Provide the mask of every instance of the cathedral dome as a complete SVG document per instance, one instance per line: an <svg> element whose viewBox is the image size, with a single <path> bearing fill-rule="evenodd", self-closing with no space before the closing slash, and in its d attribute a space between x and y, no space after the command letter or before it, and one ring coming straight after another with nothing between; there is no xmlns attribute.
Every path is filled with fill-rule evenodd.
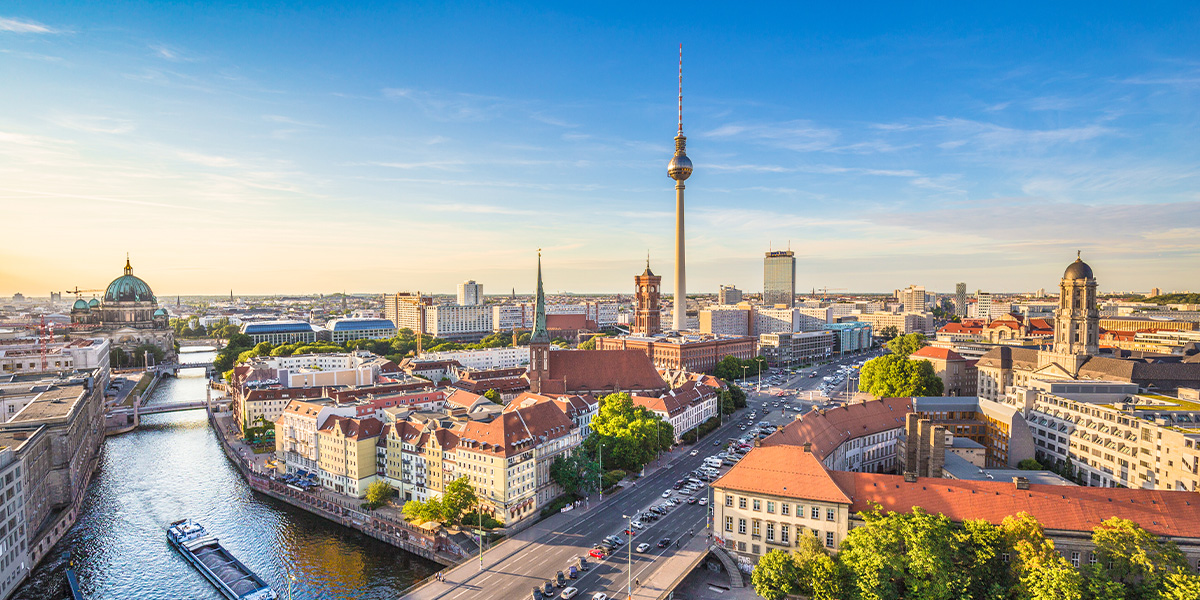
<svg viewBox="0 0 1200 600"><path fill-rule="evenodd" d="M162 308L158 308L160 309L155 310L153 314L156 317L162 316L166 316L169 314Z"/></svg>
<svg viewBox="0 0 1200 600"><path fill-rule="evenodd" d="M72 310L85 310L83 311L89 310L89 306L88 302L81 299L77 299L73 305Z"/></svg>
<svg viewBox="0 0 1200 600"><path fill-rule="evenodd" d="M1078 258L1068 266L1064 273L1063 279L1090 279L1094 277L1092 270L1089 265Z"/></svg>
<svg viewBox="0 0 1200 600"><path fill-rule="evenodd" d="M142 280L132 274L132 269L127 259L124 275L116 279L108 286L104 298L104 302L157 302L149 286Z"/></svg>
<svg viewBox="0 0 1200 600"><path fill-rule="evenodd" d="M100 302L97 298L92 298L87 304L88 308L97 308L100 306Z"/></svg>

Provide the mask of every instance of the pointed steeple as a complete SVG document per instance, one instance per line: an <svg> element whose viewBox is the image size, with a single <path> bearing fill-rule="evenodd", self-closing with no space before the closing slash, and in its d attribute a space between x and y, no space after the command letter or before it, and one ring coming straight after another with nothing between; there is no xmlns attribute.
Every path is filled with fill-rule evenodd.
<svg viewBox="0 0 1200 600"><path fill-rule="evenodd" d="M546 316L545 299L542 279L541 260L541 251L539 248L538 253L538 270L534 326L529 343L531 344L550 344L550 339L548 332L546 322Z"/></svg>

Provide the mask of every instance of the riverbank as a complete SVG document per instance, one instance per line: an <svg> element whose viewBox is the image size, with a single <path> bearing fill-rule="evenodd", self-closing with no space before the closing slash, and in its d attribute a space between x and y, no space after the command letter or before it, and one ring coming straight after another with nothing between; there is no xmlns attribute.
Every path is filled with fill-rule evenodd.
<svg viewBox="0 0 1200 600"><path fill-rule="evenodd" d="M230 415L219 415L210 408L206 412L223 452L249 486L255 491L309 512L444 566L453 566L463 561L469 554L441 532L429 533L402 520L384 516L375 511L366 512L359 507L362 500L324 490L308 492L273 478L271 474L257 468L257 464L245 458L252 455L245 444L237 447L236 428Z"/></svg>

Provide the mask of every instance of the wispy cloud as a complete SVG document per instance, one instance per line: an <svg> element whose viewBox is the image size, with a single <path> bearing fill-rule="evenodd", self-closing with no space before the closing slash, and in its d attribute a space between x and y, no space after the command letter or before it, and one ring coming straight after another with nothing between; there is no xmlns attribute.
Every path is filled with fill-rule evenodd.
<svg viewBox="0 0 1200 600"><path fill-rule="evenodd" d="M366 163L371 165L399 169L432 169L450 171L461 171L465 163L460 160L450 160L446 161L429 161L407 162L378 162Z"/></svg>
<svg viewBox="0 0 1200 600"><path fill-rule="evenodd" d="M0 17L0 31L4 31L18 33L53 34L62 32L35 21L21 19Z"/></svg>
<svg viewBox="0 0 1200 600"><path fill-rule="evenodd" d="M705 137L723 139L740 139L803 152L825 150L831 148L839 136L839 132L833 129L817 126L808 121L796 120L780 123L760 124L731 123L700 134Z"/></svg>
<svg viewBox="0 0 1200 600"><path fill-rule="evenodd" d="M511 103L502 98L463 93L438 93L402 88L385 88L381 92L386 99L410 101L432 119L443 121L477 122L492 119L508 109Z"/></svg>
<svg viewBox="0 0 1200 600"><path fill-rule="evenodd" d="M112 117L89 115L71 115L55 115L47 118L52 123L63 128L91 133L116 134L124 134L135 130L135 124L130 120Z"/></svg>

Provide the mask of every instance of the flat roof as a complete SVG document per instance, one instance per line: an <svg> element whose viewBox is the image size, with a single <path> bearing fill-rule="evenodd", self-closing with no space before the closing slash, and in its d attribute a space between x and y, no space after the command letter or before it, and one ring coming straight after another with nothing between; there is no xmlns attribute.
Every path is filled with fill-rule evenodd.
<svg viewBox="0 0 1200 600"><path fill-rule="evenodd" d="M63 417L70 413L75 404L86 395L86 387L80 383L73 385L56 386L37 395L35 399L11 418L7 423L11 424L35 421L43 421Z"/></svg>

